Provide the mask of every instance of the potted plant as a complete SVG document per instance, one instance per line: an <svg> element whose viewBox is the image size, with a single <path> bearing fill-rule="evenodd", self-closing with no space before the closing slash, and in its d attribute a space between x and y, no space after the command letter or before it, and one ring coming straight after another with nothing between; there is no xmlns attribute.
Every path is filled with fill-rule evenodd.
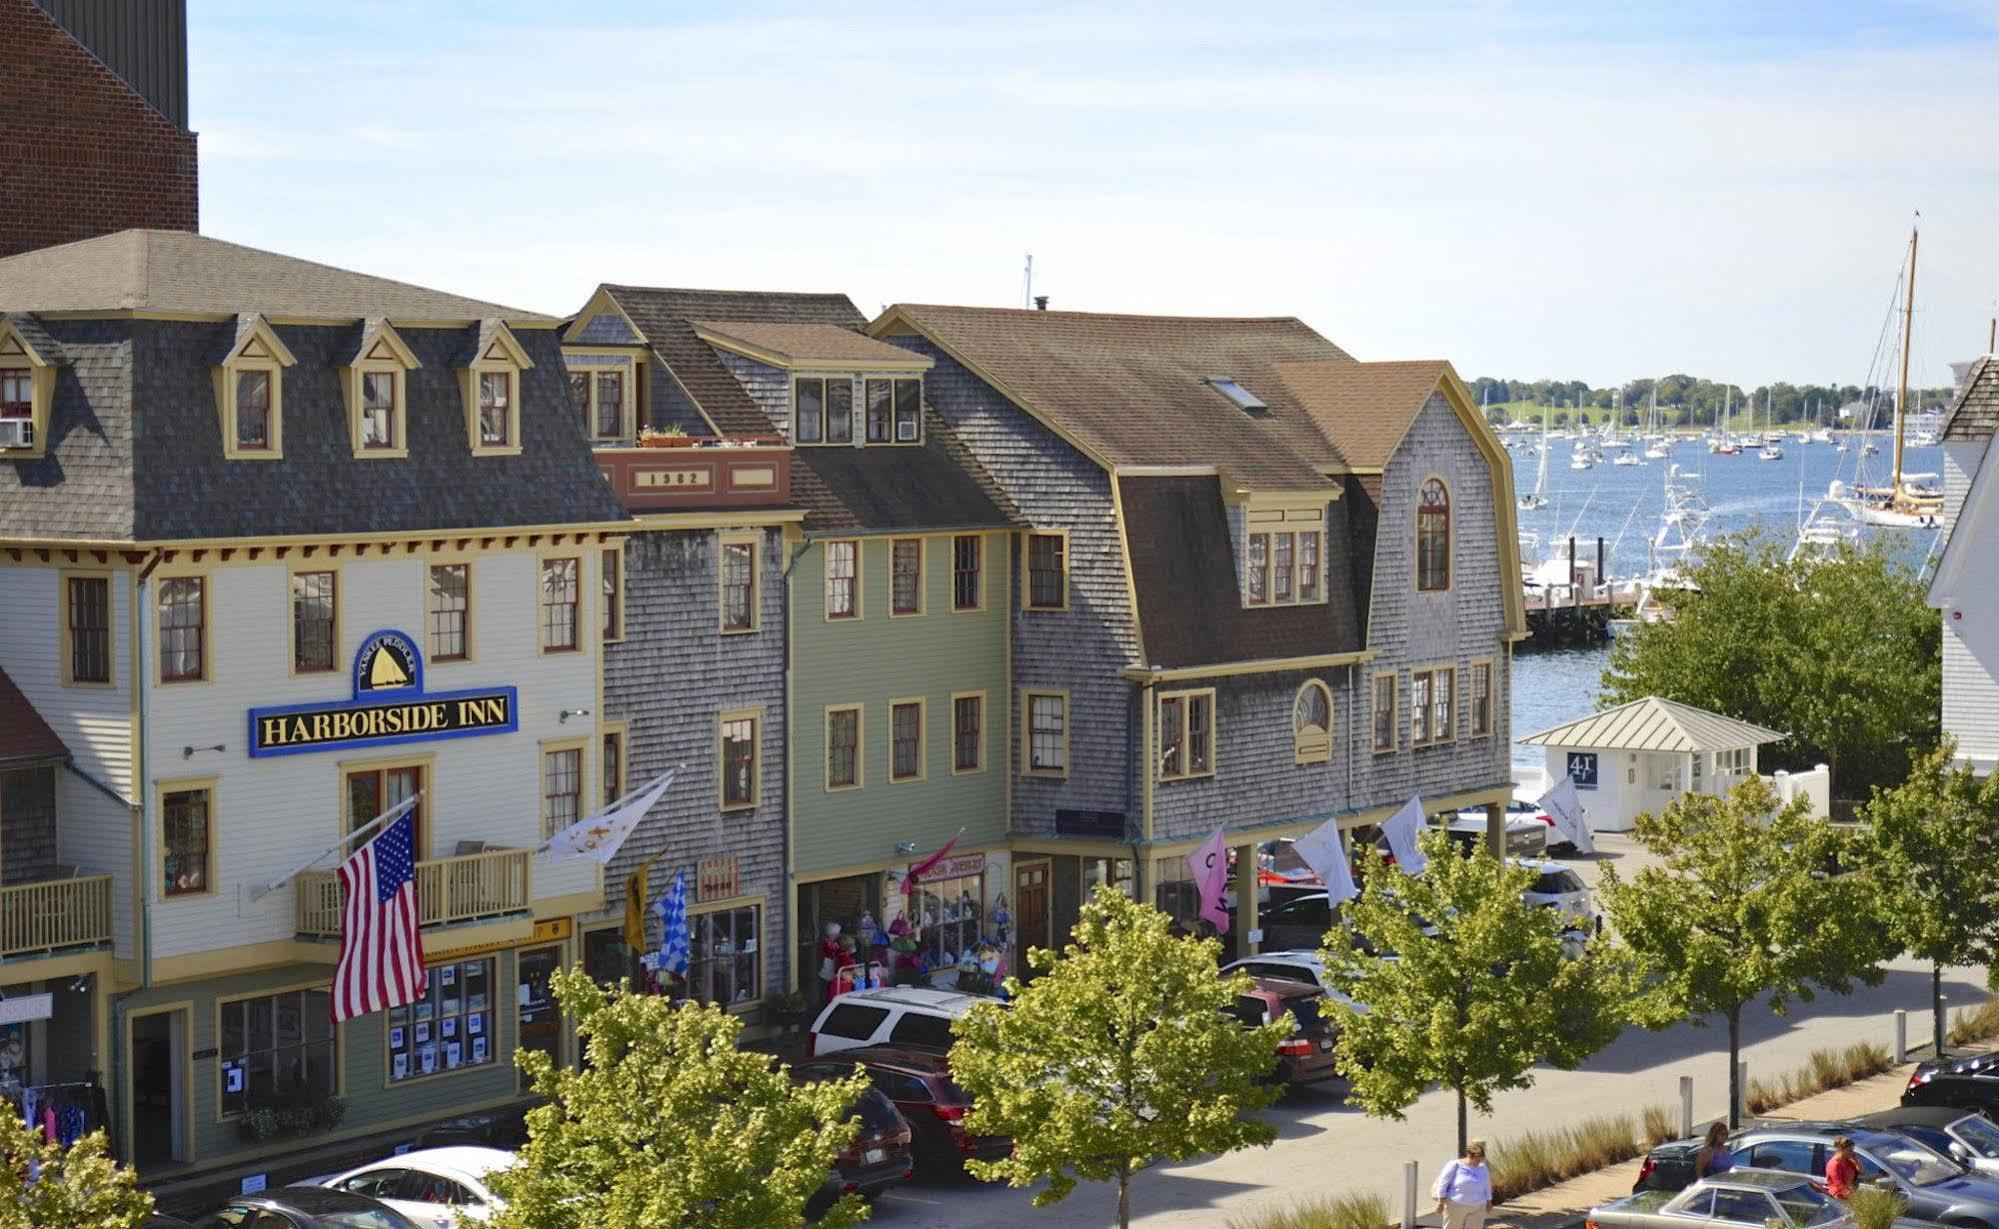
<svg viewBox="0 0 1999 1229"><path fill-rule="evenodd" d="M641 429L638 441L641 448L672 448L693 446L695 442L678 424L672 424L662 430L646 427Z"/></svg>

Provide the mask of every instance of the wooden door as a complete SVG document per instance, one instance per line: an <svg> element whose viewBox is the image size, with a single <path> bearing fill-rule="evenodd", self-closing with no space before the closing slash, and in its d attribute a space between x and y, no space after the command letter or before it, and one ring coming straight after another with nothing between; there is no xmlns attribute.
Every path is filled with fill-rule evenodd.
<svg viewBox="0 0 1999 1229"><path fill-rule="evenodd" d="M1025 956L1030 947L1046 948L1050 946L1049 892L1050 862L1042 861L1016 863L1014 905L1017 919L1016 972L1024 976L1026 972Z"/></svg>

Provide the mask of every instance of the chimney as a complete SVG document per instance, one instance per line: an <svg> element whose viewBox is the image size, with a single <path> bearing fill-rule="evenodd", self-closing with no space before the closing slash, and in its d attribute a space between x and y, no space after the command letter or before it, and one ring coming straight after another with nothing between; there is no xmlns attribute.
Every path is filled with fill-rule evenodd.
<svg viewBox="0 0 1999 1229"><path fill-rule="evenodd" d="M1034 301L1036 310L1044 312L1048 310L1049 296L1044 294L1034 296Z"/></svg>

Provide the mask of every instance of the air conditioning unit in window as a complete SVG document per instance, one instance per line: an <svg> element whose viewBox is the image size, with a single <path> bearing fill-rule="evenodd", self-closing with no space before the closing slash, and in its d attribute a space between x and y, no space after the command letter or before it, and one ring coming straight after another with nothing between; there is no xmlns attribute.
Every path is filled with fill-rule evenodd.
<svg viewBox="0 0 1999 1229"><path fill-rule="evenodd" d="M907 420L896 423L897 442L912 443L918 440L918 423L912 420Z"/></svg>
<svg viewBox="0 0 1999 1229"><path fill-rule="evenodd" d="M21 448L33 447L33 428L30 420L19 418L0 418L0 449Z"/></svg>

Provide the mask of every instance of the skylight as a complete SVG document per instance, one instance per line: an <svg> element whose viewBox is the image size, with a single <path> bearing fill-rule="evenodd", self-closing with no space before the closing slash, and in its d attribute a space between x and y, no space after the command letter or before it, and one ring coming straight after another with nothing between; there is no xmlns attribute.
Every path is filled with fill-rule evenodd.
<svg viewBox="0 0 1999 1229"><path fill-rule="evenodd" d="M1215 389L1231 400L1238 408L1251 415L1260 416L1268 414L1269 406L1238 381L1232 378L1222 377L1210 377L1207 382Z"/></svg>

